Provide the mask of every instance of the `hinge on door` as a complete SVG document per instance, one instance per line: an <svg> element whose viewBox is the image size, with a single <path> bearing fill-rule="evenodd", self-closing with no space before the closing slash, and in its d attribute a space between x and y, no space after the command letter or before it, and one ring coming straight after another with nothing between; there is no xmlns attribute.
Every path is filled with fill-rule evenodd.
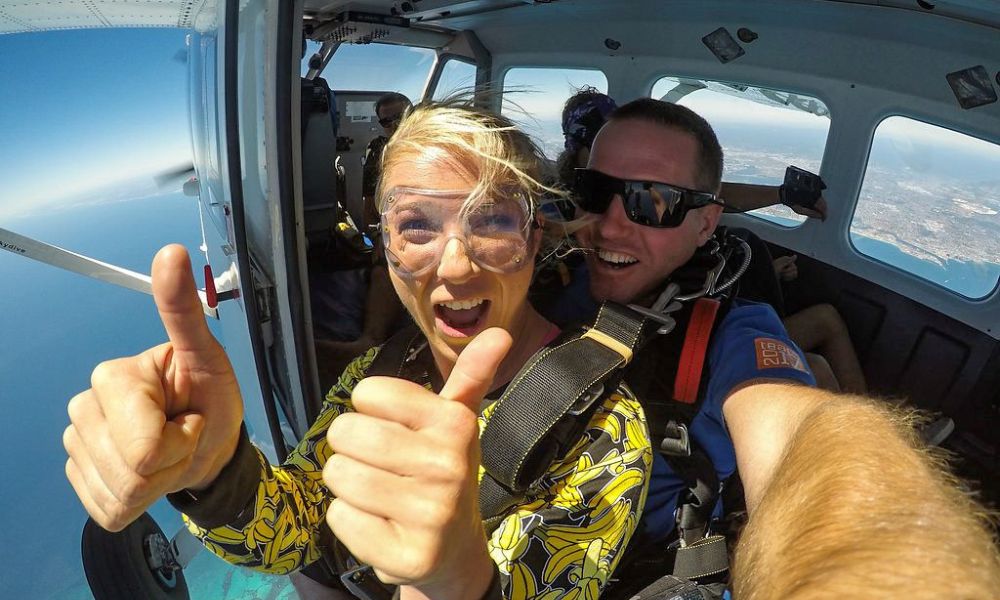
<svg viewBox="0 0 1000 600"><path fill-rule="evenodd" d="M250 270L257 309L258 323L262 333L265 346L270 348L275 342L272 327L272 309L274 289L274 285L263 271L251 257L250 262Z"/></svg>

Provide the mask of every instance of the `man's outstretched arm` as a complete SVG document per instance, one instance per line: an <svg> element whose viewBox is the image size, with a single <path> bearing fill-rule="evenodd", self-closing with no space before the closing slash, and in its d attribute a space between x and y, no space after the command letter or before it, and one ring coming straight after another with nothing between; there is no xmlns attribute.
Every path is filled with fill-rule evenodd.
<svg viewBox="0 0 1000 600"><path fill-rule="evenodd" d="M737 550L734 568L734 590L740 599L819 597L866 594L871 597L926 598L949 597L994 599L1000 589L1000 559L985 513L961 489L940 461L925 448L913 430L912 417L868 399L779 384L756 384L734 392L724 406L746 488L751 517Z"/></svg>

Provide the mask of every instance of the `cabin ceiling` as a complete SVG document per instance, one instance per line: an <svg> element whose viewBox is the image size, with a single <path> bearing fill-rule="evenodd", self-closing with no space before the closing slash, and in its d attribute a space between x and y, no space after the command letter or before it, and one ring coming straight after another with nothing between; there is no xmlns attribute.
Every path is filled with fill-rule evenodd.
<svg viewBox="0 0 1000 600"><path fill-rule="evenodd" d="M114 27L177 27L201 30L213 27L218 0L65 0L50 2L40 2L32 0L0 0L0 34L71 29ZM498 11L505 12L504 19L533 20L537 14L530 10L509 10L536 4L558 5L571 19L579 11L579 17L595 10L608 19L609 8L614 6L611 20L631 14L653 15L670 13L673 5L683 5L685 0L553 0L545 2L538 0L304 0L306 15L334 15L345 10L356 10L388 13L394 9L404 16L447 28L473 28L487 19L496 19ZM980 24L1000 29L1000 2L977 0L786 0L791 9L819 3L863 4L932 14Z"/></svg>
<svg viewBox="0 0 1000 600"><path fill-rule="evenodd" d="M616 20L629 14L653 15L670 13L673 5L684 5L686 0L510 0L304 0L306 15L335 15L346 10L399 14L413 20L450 27L459 19L467 29L476 29L475 24L497 17L497 12L504 12L525 20L532 20L537 16L526 10L515 11L510 9L524 8L528 5L558 5L570 14L591 12L595 9L604 15L604 20ZM1000 2L992 0L784 0L791 10L795 10L819 3L856 4L890 8L930 14L967 21L1000 29ZM713 0L702 0L699 4L710 6Z"/></svg>

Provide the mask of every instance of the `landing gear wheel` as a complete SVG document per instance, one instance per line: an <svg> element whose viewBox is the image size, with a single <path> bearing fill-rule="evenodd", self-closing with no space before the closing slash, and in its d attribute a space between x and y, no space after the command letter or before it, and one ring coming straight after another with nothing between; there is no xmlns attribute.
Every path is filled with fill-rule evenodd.
<svg viewBox="0 0 1000 600"><path fill-rule="evenodd" d="M121 532L111 534L89 518L82 533L82 558L87 579L96 600L130 600L139 598L153 600L189 600L187 585L180 567L169 550L169 541L149 514L145 513Z"/></svg>

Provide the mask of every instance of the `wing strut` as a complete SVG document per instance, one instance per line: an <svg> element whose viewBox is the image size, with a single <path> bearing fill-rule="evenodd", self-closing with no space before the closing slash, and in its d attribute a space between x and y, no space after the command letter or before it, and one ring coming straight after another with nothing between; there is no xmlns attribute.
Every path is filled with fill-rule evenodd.
<svg viewBox="0 0 1000 600"><path fill-rule="evenodd" d="M0 227L0 249L66 270L108 283L147 294L152 295L151 277L63 249L16 233ZM209 317L218 318L217 309L208 305L205 290L198 290L204 312Z"/></svg>

